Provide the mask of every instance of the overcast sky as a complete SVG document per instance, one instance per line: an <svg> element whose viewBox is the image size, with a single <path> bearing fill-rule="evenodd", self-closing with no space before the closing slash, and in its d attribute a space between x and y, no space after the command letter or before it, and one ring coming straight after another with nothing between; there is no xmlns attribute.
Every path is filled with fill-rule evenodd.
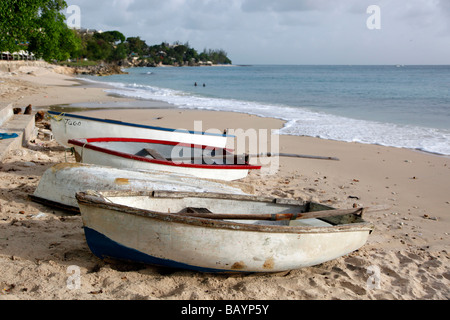
<svg viewBox="0 0 450 320"><path fill-rule="evenodd" d="M204 48L224 49L234 64L450 64L450 0L95 0L66 0L68 5L78 5L81 10L81 27L106 31L118 30L127 37L138 36L150 45L176 41L187 42L200 53ZM377 5L380 10L380 20L366 11L370 5ZM382 29L368 29L367 20L371 26L378 26Z"/></svg>

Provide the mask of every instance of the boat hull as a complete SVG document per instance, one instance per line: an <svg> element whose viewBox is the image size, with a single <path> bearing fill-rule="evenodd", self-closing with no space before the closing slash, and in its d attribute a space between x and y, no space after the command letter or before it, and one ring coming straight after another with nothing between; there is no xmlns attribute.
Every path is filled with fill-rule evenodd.
<svg viewBox="0 0 450 320"><path fill-rule="evenodd" d="M118 144L123 145L123 150L126 150L127 144L142 145L136 149L142 149L147 145L155 145L156 140L140 139L108 138L94 138L92 139L73 139L69 140L70 145L74 148L77 155L78 160L83 163L137 170L147 170L164 171L177 174L189 175L194 177L206 179L213 179L227 181L239 180L247 177L249 170L259 170L261 166L252 166L247 164L239 165L195 164L195 163L176 162L151 158L146 158L127 151L115 150L108 146L110 144ZM159 141L162 143L172 143L165 141ZM199 146L200 151L203 146ZM198 149L189 147L189 149Z"/></svg>
<svg viewBox="0 0 450 320"><path fill-rule="evenodd" d="M87 243L94 254L103 259L116 259L207 272L278 272L316 265L348 254L364 245L371 231L367 224L359 224L354 226L328 227L277 225L249 225L228 221L217 221L167 214L143 212L135 215L136 211L128 207L103 204L97 205L81 200L79 205L81 210Z"/></svg>
<svg viewBox="0 0 450 320"><path fill-rule="evenodd" d="M175 129L142 125L112 120L96 118L72 114L49 111L51 122L52 132L56 141L67 148L72 147L67 143L71 139L75 139L95 137L102 137L106 135L110 137L136 138L162 140L202 145L207 145L221 148L225 148L228 138L233 136L203 132L195 132L182 129Z"/></svg>
<svg viewBox="0 0 450 320"><path fill-rule="evenodd" d="M250 190L245 184L230 183L197 179L187 176L148 171L144 172L129 170L122 170L110 167L73 163L61 163L46 170L40 180L39 184L34 193L31 197L34 201L76 212L79 212L78 203L75 197L76 192L88 190L128 190L141 191L158 189L162 190L208 192L219 192L241 194L245 194L244 189Z"/></svg>

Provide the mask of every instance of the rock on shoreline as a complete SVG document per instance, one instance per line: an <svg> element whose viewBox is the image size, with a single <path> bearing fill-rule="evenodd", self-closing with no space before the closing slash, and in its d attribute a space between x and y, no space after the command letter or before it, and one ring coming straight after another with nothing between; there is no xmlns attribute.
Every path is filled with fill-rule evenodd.
<svg viewBox="0 0 450 320"><path fill-rule="evenodd" d="M128 74L122 70L122 67L116 64L103 64L102 62L102 64L91 66L76 67L72 67L74 71L74 74L91 75L103 76L107 76L117 74Z"/></svg>
<svg viewBox="0 0 450 320"><path fill-rule="evenodd" d="M73 74L91 75L102 76L106 76L118 74L129 74L123 70L124 68L141 67L160 67L164 66L181 67L192 67L211 66L215 65L210 61L203 62L203 61L198 62L192 61L179 64L175 62L171 65L166 65L161 62L157 64L144 59L142 60L123 60L113 63L101 63L97 65L90 66L74 67L66 67L73 70Z"/></svg>

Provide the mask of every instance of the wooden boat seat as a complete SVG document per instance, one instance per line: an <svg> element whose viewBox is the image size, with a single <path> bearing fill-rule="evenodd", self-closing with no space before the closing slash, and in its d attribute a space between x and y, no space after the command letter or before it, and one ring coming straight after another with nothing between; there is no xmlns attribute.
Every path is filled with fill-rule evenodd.
<svg viewBox="0 0 450 320"><path fill-rule="evenodd" d="M162 156L159 152L153 149L145 148L143 149L137 153L136 154L137 156L141 156L145 157L146 156L150 156L154 158L154 159L161 160L168 160Z"/></svg>
<svg viewBox="0 0 450 320"><path fill-rule="evenodd" d="M212 213L209 209L205 208L197 208L189 207L185 209L186 211L184 212L189 213Z"/></svg>
<svg viewBox="0 0 450 320"><path fill-rule="evenodd" d="M209 209L205 208L198 208L189 207L182 209L178 214L182 215L186 215L188 216L194 214L212 214L212 213Z"/></svg>

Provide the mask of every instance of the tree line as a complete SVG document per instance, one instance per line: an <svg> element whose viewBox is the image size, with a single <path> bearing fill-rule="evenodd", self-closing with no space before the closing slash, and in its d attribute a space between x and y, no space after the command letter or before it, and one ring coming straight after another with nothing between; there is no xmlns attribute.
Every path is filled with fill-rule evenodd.
<svg viewBox="0 0 450 320"><path fill-rule="evenodd" d="M160 44L148 46L144 40L139 37L130 37L126 38L123 34L117 31L109 31L105 32L90 34L77 32L81 45L80 49L76 56L96 61L100 60L104 61L113 62L135 57L141 59L145 59L148 64L180 65L197 64L202 61L205 62L209 61L215 64L232 64L231 60L227 57L227 53L223 50L204 49L203 52L199 53L187 43L174 42L172 45L164 41Z"/></svg>
<svg viewBox="0 0 450 320"><path fill-rule="evenodd" d="M55 61L80 60L115 62L135 57L145 59L149 63L169 65L186 65L195 64L201 61L210 61L215 64L231 64L231 60L227 57L227 53L223 49L217 50L205 49L200 54L187 43L176 42L171 45L164 42L160 44L148 46L140 37L127 37L118 31L97 32L89 33L71 29L67 25L63 10L67 9L67 3L63 0L0 0L0 52L15 52L23 50L31 52L38 58L51 62Z"/></svg>

